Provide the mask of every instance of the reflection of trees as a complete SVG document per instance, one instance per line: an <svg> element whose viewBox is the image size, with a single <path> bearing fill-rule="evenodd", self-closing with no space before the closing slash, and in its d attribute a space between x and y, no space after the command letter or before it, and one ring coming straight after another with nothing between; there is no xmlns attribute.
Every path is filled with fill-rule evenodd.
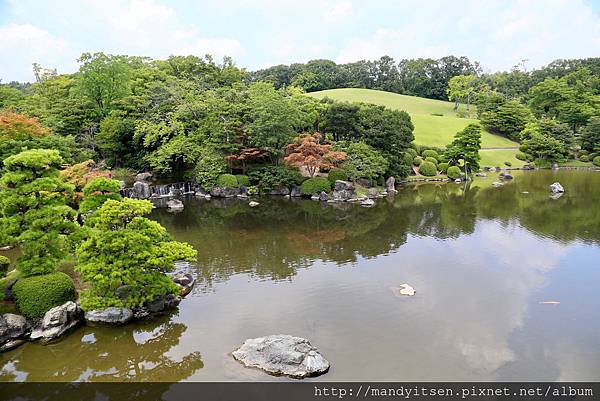
<svg viewBox="0 0 600 401"><path fill-rule="evenodd" d="M600 237L600 213L595 206L600 195L600 173L562 172L558 177L552 172L537 171L531 174L521 174L501 188L448 184L417 184L403 187L393 199L380 199L374 208L364 208L351 204L325 204L313 201L276 198L261 198L259 208L251 209L246 202L235 199L203 201L190 204L181 214L171 215L160 209L153 215L180 240L191 242L200 252L199 263L200 273L207 283L225 280L234 274L244 272L260 278L288 279L296 274L297 269L310 266L316 258L341 264L354 262L359 257L372 257L393 251L406 242L407 234L445 239L454 239L461 235L474 233L477 219L493 219L505 224L518 220L522 226L538 234L564 240L581 239L595 241ZM558 200L549 199L548 184L560 179L567 188L567 194Z"/></svg>
<svg viewBox="0 0 600 401"><path fill-rule="evenodd" d="M117 381L172 382L186 379L203 366L199 352L193 352L185 356L178 361L169 356L169 351L178 346L180 338L187 328L184 324L171 322L168 315L157 319L139 322L121 327L85 327L65 338L58 343L45 346L38 344L27 344L6 355L13 363L13 369L4 368L0 373L0 380L7 381L16 379L14 372L27 372L27 381L59 381L63 382L82 381ZM41 353L40 347L45 347Z"/></svg>

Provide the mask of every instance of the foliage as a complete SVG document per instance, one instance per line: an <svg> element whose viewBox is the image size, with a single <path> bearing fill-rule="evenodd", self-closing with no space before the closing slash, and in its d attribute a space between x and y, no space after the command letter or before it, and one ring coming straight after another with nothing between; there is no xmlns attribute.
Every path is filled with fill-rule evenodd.
<svg viewBox="0 0 600 401"><path fill-rule="evenodd" d="M525 153L521 152L518 152L515 156L518 160L527 161L532 161L529 156Z"/></svg>
<svg viewBox="0 0 600 401"><path fill-rule="evenodd" d="M69 248L68 235L77 229L76 212L66 205L72 196L73 186L65 183L58 177L58 168L62 162L58 151L41 149L25 151L4 160L6 172L0 179L0 242L4 245L19 245L23 254L17 259L17 267L24 275L45 274L53 271L59 261L65 257Z"/></svg>
<svg viewBox="0 0 600 401"><path fill-rule="evenodd" d="M339 142L334 145L334 149L346 153L346 159L341 165L341 169L345 172L349 179L354 181L360 178L365 178L370 180L374 180L379 177L384 175L388 168L388 162L382 154L364 142Z"/></svg>
<svg viewBox="0 0 600 401"><path fill-rule="evenodd" d="M600 167L600 156L595 156L593 160L593 164L598 167Z"/></svg>
<svg viewBox="0 0 600 401"><path fill-rule="evenodd" d="M217 186L219 187L234 188L238 187L238 181L235 175L229 174L222 174L218 177L217 182Z"/></svg>
<svg viewBox="0 0 600 401"><path fill-rule="evenodd" d="M432 149L426 149L422 151L421 155L423 158L432 157L436 159L440 158L438 152Z"/></svg>
<svg viewBox="0 0 600 401"><path fill-rule="evenodd" d="M174 262L178 260L194 261L198 253L188 244L173 241L165 229L158 223L143 217L152 211L152 203L144 200L124 199L119 201L115 200L108 200L85 222L89 230L87 237L77 248L76 252L78 263L75 269L90 286L81 293L81 304L84 311L112 306L134 308L163 295L177 293L178 288L165 273L174 269Z"/></svg>
<svg viewBox="0 0 600 401"><path fill-rule="evenodd" d="M49 135L50 131L39 123L38 119L30 117L24 114L20 114L4 109L0 109L0 141L13 140L20 141L34 137L43 137Z"/></svg>
<svg viewBox="0 0 600 401"><path fill-rule="evenodd" d="M448 84L447 92L449 101L454 101L454 111L457 111L459 107L459 102L467 101L467 111L471 102L471 98L475 92L476 88L475 85L478 78L474 75L456 75L449 80Z"/></svg>
<svg viewBox="0 0 600 401"><path fill-rule="evenodd" d="M551 162L555 161L557 162L561 162L565 160L568 154L568 152L562 142L550 136L534 131L533 131L528 135L528 139L523 140L520 147L520 151L526 153L539 160Z"/></svg>
<svg viewBox="0 0 600 401"><path fill-rule="evenodd" d="M589 156L587 155L580 155L579 158L580 161L585 162L589 162Z"/></svg>
<svg viewBox="0 0 600 401"><path fill-rule="evenodd" d="M322 177L313 177L308 179L302 183L300 188L302 193L306 195L310 195L317 194L321 192L329 192L331 189L331 185L330 181L326 178Z"/></svg>
<svg viewBox="0 0 600 401"><path fill-rule="evenodd" d="M103 177L98 177L88 182L86 186L83 189L84 198L79 207L80 213L87 213L91 211L95 211L97 209L109 199L120 200L121 198L120 192L121 186L119 181Z"/></svg>
<svg viewBox="0 0 600 401"><path fill-rule="evenodd" d="M10 265L10 260L6 257L2 255L0 255L0 278L3 278L6 274Z"/></svg>
<svg viewBox="0 0 600 401"><path fill-rule="evenodd" d="M583 129L581 134L582 142L581 148L590 152L600 151L600 116L592 116L587 124Z"/></svg>
<svg viewBox="0 0 600 401"><path fill-rule="evenodd" d="M289 188L300 183L302 178L298 170L287 167L289 166L281 165L279 166L268 166L256 168L249 173L249 175L251 182L257 184L258 188L261 193L267 193L280 186Z"/></svg>
<svg viewBox="0 0 600 401"><path fill-rule="evenodd" d="M421 156L417 156L413 159L413 163L411 163L415 166L421 166L419 165L423 162L423 158Z"/></svg>
<svg viewBox="0 0 600 401"><path fill-rule="evenodd" d="M433 165L437 165L438 164L438 160L436 158L432 157L427 157L426 156L425 161L435 164Z"/></svg>
<svg viewBox="0 0 600 401"><path fill-rule="evenodd" d="M284 159L287 164L297 168L305 168L309 175L313 177L317 171L324 170L328 170L338 166L346 157L346 153L333 150L331 144L327 142L321 144L322 136L320 133L314 133L312 134L302 134L295 138L293 142L286 146L286 156Z"/></svg>
<svg viewBox="0 0 600 401"><path fill-rule="evenodd" d="M251 185L250 180L250 178L246 175L235 175L235 179L236 178L239 185L242 186L248 187Z"/></svg>
<svg viewBox="0 0 600 401"><path fill-rule="evenodd" d="M478 111L480 120L483 126L491 132L503 135L512 140L520 140L519 133L532 118L530 110L524 105L514 100L507 100L503 99L496 94L488 94L481 94L478 101Z"/></svg>
<svg viewBox="0 0 600 401"><path fill-rule="evenodd" d="M453 180L461 177L462 174L460 168L457 166L449 166L446 172L448 178L453 179Z"/></svg>
<svg viewBox="0 0 600 401"><path fill-rule="evenodd" d="M338 180L344 181L348 181L349 178L347 173L342 169L336 168L330 170L327 177L329 181L333 184Z"/></svg>
<svg viewBox="0 0 600 401"><path fill-rule="evenodd" d="M76 299L75 287L72 279L64 273L60 272L54 272L54 273L22 278L17 281L13 287L13 291L17 306L22 314L31 319L37 319L42 317L49 310L54 307Z"/></svg>
<svg viewBox="0 0 600 401"><path fill-rule="evenodd" d="M512 166L512 163L509 161L505 161L504 164L505 166L510 167Z"/></svg>
<svg viewBox="0 0 600 401"><path fill-rule="evenodd" d="M196 165L193 171L193 175L196 182L204 188L208 190L212 189L217 183L217 177L227 171L227 163L219 153L213 149L209 148L203 148L201 152L201 156Z"/></svg>
<svg viewBox="0 0 600 401"><path fill-rule="evenodd" d="M437 169L436 164L433 163L428 161L424 161L420 164L419 168L419 172L421 175L428 176L428 177L435 176L437 173Z"/></svg>
<svg viewBox="0 0 600 401"><path fill-rule="evenodd" d="M469 171L478 171L480 158L479 151L481 147L481 129L479 125L475 124L469 124L465 129L457 133L452 143L448 146L444 155L448 161L449 164L456 165L462 160L466 170Z"/></svg>
<svg viewBox="0 0 600 401"><path fill-rule="evenodd" d="M92 180L99 177L110 178L111 176L111 172L107 170L102 171L96 168L96 163L92 160L89 160L70 166L59 172L59 176L62 180L75 186L75 190L81 190Z"/></svg>
<svg viewBox="0 0 600 401"><path fill-rule="evenodd" d="M438 170L443 173L446 173L449 167L449 164L444 162L445 163L439 163L438 166Z"/></svg>

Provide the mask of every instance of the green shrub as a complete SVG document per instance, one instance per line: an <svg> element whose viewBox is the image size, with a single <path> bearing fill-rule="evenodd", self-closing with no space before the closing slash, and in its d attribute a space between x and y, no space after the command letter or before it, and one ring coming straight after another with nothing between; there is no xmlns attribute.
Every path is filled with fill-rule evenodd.
<svg viewBox="0 0 600 401"><path fill-rule="evenodd" d="M504 164L505 166L510 167L512 166L512 163L509 161L505 161Z"/></svg>
<svg viewBox="0 0 600 401"><path fill-rule="evenodd" d="M580 157L579 155L579 160L582 162L589 162L589 156L584 154L583 153Z"/></svg>
<svg viewBox="0 0 600 401"><path fill-rule="evenodd" d="M238 182L237 177L231 174L222 174L218 177L217 182L217 186L219 187L234 188L238 187Z"/></svg>
<svg viewBox="0 0 600 401"><path fill-rule="evenodd" d="M422 152L421 156L425 158L432 157L436 159L436 161L439 157L439 153L432 149L427 149Z"/></svg>
<svg viewBox="0 0 600 401"><path fill-rule="evenodd" d="M528 159L528 155L522 152L518 152L515 156L518 160L525 161L529 160Z"/></svg>
<svg viewBox="0 0 600 401"><path fill-rule="evenodd" d="M249 177L246 175L236 175L235 178L237 179L238 185L246 187L248 187L251 185Z"/></svg>
<svg viewBox="0 0 600 401"><path fill-rule="evenodd" d="M48 274L29 277L19 279L13 287L13 291L17 306L22 314L29 318L34 319L40 318L49 310L54 307L76 299L75 287L72 279L64 273L60 272L55 272Z"/></svg>
<svg viewBox="0 0 600 401"><path fill-rule="evenodd" d="M0 278L4 277L6 274L10 265L10 261L7 257L0 255Z"/></svg>
<svg viewBox="0 0 600 401"><path fill-rule="evenodd" d="M249 177L253 185L256 185L261 193L267 193L279 186L288 187L288 188L301 183L304 177L302 177L297 169L293 169L285 165L281 165L277 166L266 166L254 169L249 173Z"/></svg>
<svg viewBox="0 0 600 401"><path fill-rule="evenodd" d="M333 169L331 170L330 170L327 178L331 184L335 183L336 180L348 181L348 176L346 172L344 170L340 169Z"/></svg>
<svg viewBox="0 0 600 401"><path fill-rule="evenodd" d="M423 159L419 156L418 156L413 159L413 165L416 166L420 166L423 161Z"/></svg>
<svg viewBox="0 0 600 401"><path fill-rule="evenodd" d="M594 156L593 163L594 165L600 167L600 156L596 156L595 158Z"/></svg>
<svg viewBox="0 0 600 401"><path fill-rule="evenodd" d="M414 157L418 156L417 150L411 147L407 148L404 152L411 155L411 159L414 159Z"/></svg>
<svg viewBox="0 0 600 401"><path fill-rule="evenodd" d="M425 160L436 165L437 167L438 161L436 158L432 157L426 157Z"/></svg>
<svg viewBox="0 0 600 401"><path fill-rule="evenodd" d="M227 171L227 162L221 153L211 148L203 148L200 153L200 158L193 170L191 175L195 180L199 184L206 190L210 190L215 187L219 176Z"/></svg>
<svg viewBox="0 0 600 401"><path fill-rule="evenodd" d="M311 195L319 193L323 191L327 192L330 191L331 187L329 180L323 177L313 177L303 182L300 188L302 193L307 195Z"/></svg>
<svg viewBox="0 0 600 401"><path fill-rule="evenodd" d="M457 166L449 166L451 167L448 167L446 174L447 173L448 178L452 179L456 179L461 177L461 171L459 167Z"/></svg>
<svg viewBox="0 0 600 401"><path fill-rule="evenodd" d="M435 164L431 162L427 161L423 161L420 166L419 168L419 172L421 175L428 176L428 177L435 176L437 173L437 168Z"/></svg>
<svg viewBox="0 0 600 401"><path fill-rule="evenodd" d="M442 172L442 173L446 173L447 169L448 169L449 165L448 163L442 163L438 164L438 170Z"/></svg>
<svg viewBox="0 0 600 401"><path fill-rule="evenodd" d="M405 152L403 155L403 164L407 166L411 166L413 162L414 157L417 157L408 152Z"/></svg>

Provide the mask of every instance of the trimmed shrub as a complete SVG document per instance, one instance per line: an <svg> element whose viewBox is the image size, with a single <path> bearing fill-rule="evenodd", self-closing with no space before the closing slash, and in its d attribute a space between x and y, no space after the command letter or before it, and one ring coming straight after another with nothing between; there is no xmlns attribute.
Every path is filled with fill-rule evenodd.
<svg viewBox="0 0 600 401"><path fill-rule="evenodd" d="M582 154L579 158L580 161L583 162L589 162L589 156L584 154Z"/></svg>
<svg viewBox="0 0 600 401"><path fill-rule="evenodd" d="M311 195L319 193L323 191L329 192L331 188L331 184L329 180L323 177L314 177L310 178L303 182L300 188L302 193L307 195Z"/></svg>
<svg viewBox="0 0 600 401"><path fill-rule="evenodd" d="M417 150L411 147L410 147L405 150L405 153L409 154L413 157L411 158L414 159L414 157L418 156Z"/></svg>
<svg viewBox="0 0 600 401"><path fill-rule="evenodd" d="M404 152L402 160L403 160L403 164L407 166L411 166L413 162L414 157L416 157L407 152Z"/></svg>
<svg viewBox="0 0 600 401"><path fill-rule="evenodd" d="M249 177L246 175L238 175L234 176L236 177L238 184L238 185L248 187L251 185Z"/></svg>
<svg viewBox="0 0 600 401"><path fill-rule="evenodd" d="M234 188L238 187L238 182L237 177L231 174L222 174L218 177L217 182L217 186L219 187Z"/></svg>
<svg viewBox="0 0 600 401"><path fill-rule="evenodd" d="M249 176L252 184L257 186L260 193L267 193L279 186L282 186L290 188L294 185L299 185L304 179L297 169L293 169L285 165L281 165L277 166L266 166L257 168L250 171Z"/></svg>
<svg viewBox="0 0 600 401"><path fill-rule="evenodd" d="M344 170L340 169L333 169L331 170L330 170L327 178L331 184L335 183L336 180L348 181L348 176L346 172Z"/></svg>
<svg viewBox="0 0 600 401"><path fill-rule="evenodd" d="M54 307L76 299L75 285L70 277L61 271L48 274L23 278L18 280L13 287L13 291L17 306L21 313L27 317L33 319L37 319L41 317L49 310Z"/></svg>
<svg viewBox="0 0 600 401"><path fill-rule="evenodd" d="M435 150L431 149L427 149L422 152L421 156L425 158L432 157L436 159L438 159L439 155Z"/></svg>
<svg viewBox="0 0 600 401"><path fill-rule="evenodd" d="M518 160L524 161L528 161L528 155L522 152L518 152L515 156Z"/></svg>
<svg viewBox="0 0 600 401"><path fill-rule="evenodd" d="M420 166L423 161L423 159L419 156L418 156L413 159L413 165L416 166Z"/></svg>
<svg viewBox="0 0 600 401"><path fill-rule="evenodd" d="M600 156L596 156L595 158L594 156L593 163L594 165L600 167Z"/></svg>
<svg viewBox="0 0 600 401"><path fill-rule="evenodd" d="M505 166L510 167L512 166L512 163L509 161L505 161L504 164Z"/></svg>
<svg viewBox="0 0 600 401"><path fill-rule="evenodd" d="M436 158L432 157L426 157L425 160L436 165L437 167L438 161Z"/></svg>
<svg viewBox="0 0 600 401"><path fill-rule="evenodd" d="M438 170L442 172L442 173L446 173L447 169L448 169L449 165L448 163L442 163L438 164Z"/></svg>
<svg viewBox="0 0 600 401"><path fill-rule="evenodd" d="M462 173L461 172L460 168L457 166L449 166L451 167L448 167L446 174L447 173L448 178L453 179L455 179L460 178Z"/></svg>
<svg viewBox="0 0 600 401"><path fill-rule="evenodd" d="M6 274L10 265L10 261L7 257L0 255L0 278L4 277Z"/></svg>
<svg viewBox="0 0 600 401"><path fill-rule="evenodd" d="M423 161L420 166L419 168L419 172L421 175L428 176L428 177L435 176L437 173L437 168L435 164L431 162L427 161Z"/></svg>

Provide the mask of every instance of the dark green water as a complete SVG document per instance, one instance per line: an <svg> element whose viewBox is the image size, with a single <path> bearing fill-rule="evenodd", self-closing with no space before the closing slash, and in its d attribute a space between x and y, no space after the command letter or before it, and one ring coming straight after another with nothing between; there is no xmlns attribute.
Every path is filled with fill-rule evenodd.
<svg viewBox="0 0 600 401"><path fill-rule="evenodd" d="M120 381L287 380L242 367L228 355L247 338L282 333L308 337L333 364L329 373L313 380L600 380L600 172L565 171L517 172L514 180L501 188L488 187L494 177L479 179L468 188L455 184L406 186L393 198L378 200L375 207L323 204L308 200L260 199L261 205L251 209L244 201L190 201L183 212L175 215L157 209L153 216L180 240L191 242L199 251L197 286L175 312L160 319L116 328L82 328L53 345L28 344L0 356L0 380L66 381L79 380ZM396 298L391 288L407 282L418 291L415 297ZM567 190L561 199L549 199L548 184L559 180ZM561 304L543 304L554 300Z"/></svg>

